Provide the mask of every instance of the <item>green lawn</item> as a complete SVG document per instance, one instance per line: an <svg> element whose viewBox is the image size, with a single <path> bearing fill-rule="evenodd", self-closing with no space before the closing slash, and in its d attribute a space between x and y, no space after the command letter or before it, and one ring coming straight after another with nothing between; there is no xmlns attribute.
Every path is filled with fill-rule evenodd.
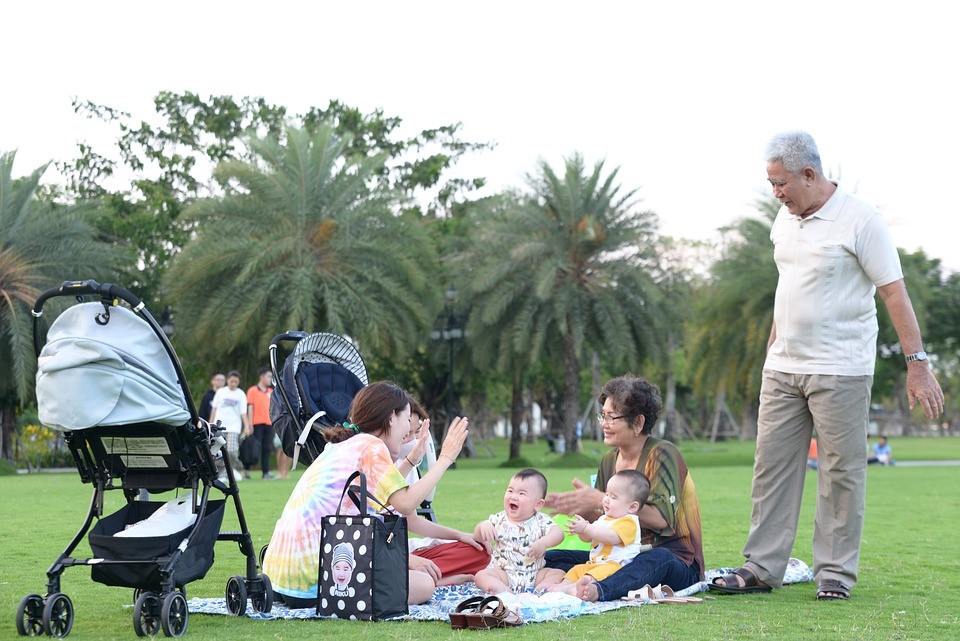
<svg viewBox="0 0 960 641"><path fill-rule="evenodd" d="M861 580L850 603L815 602L813 583L793 586L770 595L720 598L689 607L644 607L511 630L487 632L496 636L523 634L525 639L585 638L602 634L604 639L917 639L960 639L960 541L955 532L960 512L960 467L871 467L869 472L868 507L861 562ZM46 569L80 526L91 492L75 473L0 477L0 638L15 638L15 610L23 594L44 591ZM717 443L688 442L681 445L694 475L703 515L707 566L736 565L749 526L752 443ZM365 639L420 639L471 636L473 631L453 632L442 623L356 623L325 621L256 621L215 616L192 615L186 639L304 639L331 636ZM497 457L460 462L443 480L434 503L441 521L466 530L499 507L510 469L496 467L505 457L506 443L490 443ZM70 639L133 639L131 591L93 583L85 569L73 568L63 575L63 589L73 600L77 616ZM241 484L243 502L257 547L266 542L293 482L265 482L255 479ZM217 562L204 580L188 585L189 596L220 596L229 575L243 572L243 558L230 543L217 546ZM898 460L960 459L960 439L894 439L892 443ZM524 456L546 472L552 489L565 489L574 475L586 479L596 468L560 468L542 444L524 446ZM810 562L815 474L810 473L794 556ZM589 441L584 452L595 459L601 450ZM118 508L123 497L112 496L107 512ZM236 528L231 508L223 528ZM77 555L90 553L84 542Z"/></svg>

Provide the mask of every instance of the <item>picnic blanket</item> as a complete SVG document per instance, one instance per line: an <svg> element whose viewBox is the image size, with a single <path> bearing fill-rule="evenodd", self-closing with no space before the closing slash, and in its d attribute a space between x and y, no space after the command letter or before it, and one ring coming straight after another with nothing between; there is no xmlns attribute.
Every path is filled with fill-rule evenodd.
<svg viewBox="0 0 960 641"><path fill-rule="evenodd" d="M572 596L560 593L538 594L531 590L517 595L505 593L498 595L509 608L522 616L525 624L552 621L642 605L655 605L638 601L613 601L589 603ZM461 585L437 588L429 602L421 605L411 605L407 616L394 620L438 621L449 622L449 614L465 599L484 594L473 582ZM320 618L312 608L292 609L277 603L270 613L257 613L248 608L245 616L259 620L286 619L309 619ZM188 607L191 614L227 615L224 598L193 598L188 601ZM805 563L796 559L790 559L783 584L813 581L813 573ZM690 596L708 589L709 581L716 577L729 572L735 568L720 568L707 572L705 580L677 592L676 596Z"/></svg>

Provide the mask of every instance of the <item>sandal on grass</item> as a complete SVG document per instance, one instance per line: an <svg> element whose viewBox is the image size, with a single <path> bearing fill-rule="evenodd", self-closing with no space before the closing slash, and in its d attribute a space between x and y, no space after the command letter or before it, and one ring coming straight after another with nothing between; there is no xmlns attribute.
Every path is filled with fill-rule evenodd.
<svg viewBox="0 0 960 641"><path fill-rule="evenodd" d="M467 625L470 629L489 629L520 626L523 622L522 617L518 614L509 610L497 596L485 597L475 612L469 612L465 614Z"/></svg>
<svg viewBox="0 0 960 641"><path fill-rule="evenodd" d="M703 600L697 597L691 597L677 596L671 587L666 585L659 585L651 589L653 601L657 603L681 605L691 603L699 603Z"/></svg>
<svg viewBox="0 0 960 641"><path fill-rule="evenodd" d="M850 597L850 589L842 583L836 580L830 579L820 580L818 587L817 596L817 600L848 600Z"/></svg>
<svg viewBox="0 0 960 641"><path fill-rule="evenodd" d="M709 586L709 590L725 594L733 594L766 593L771 592L772 588L760 581L750 569L746 567L742 567L735 570L730 574L715 578ZM744 586L738 585L737 576L743 580ZM720 580L724 581L724 585L717 584Z"/></svg>
<svg viewBox="0 0 960 641"><path fill-rule="evenodd" d="M480 596L476 596L468 599L457 605L455 611L449 614L451 629L464 629L468 628L468 622L466 617L467 613L476 612L486 597Z"/></svg>

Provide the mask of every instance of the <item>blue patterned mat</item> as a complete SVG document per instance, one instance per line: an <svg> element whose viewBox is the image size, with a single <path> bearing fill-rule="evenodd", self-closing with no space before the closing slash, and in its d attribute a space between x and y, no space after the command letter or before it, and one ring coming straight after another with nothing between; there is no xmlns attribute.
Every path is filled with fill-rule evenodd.
<svg viewBox="0 0 960 641"><path fill-rule="evenodd" d="M506 605L521 615L525 624L552 621L584 615L597 614L626 607L637 607L648 604L638 601L618 601L587 603L568 595L557 593L550 593L539 596L530 592L517 595L500 595ZM465 599L483 594L472 582L468 584L438 588L429 602L410 606L409 615L396 620L438 621L449 622L449 614ZM270 613L257 613L248 608L246 616L259 620L288 619L309 619L320 618L313 609L290 609L282 605L275 605ZM187 603L191 614L227 615L225 600L221 598L192 598ZM784 581L785 584L813 581L813 572L802 562L791 558ZM720 568L706 573L706 579L676 593L677 596L689 596L706 590L711 578L730 572L733 568Z"/></svg>

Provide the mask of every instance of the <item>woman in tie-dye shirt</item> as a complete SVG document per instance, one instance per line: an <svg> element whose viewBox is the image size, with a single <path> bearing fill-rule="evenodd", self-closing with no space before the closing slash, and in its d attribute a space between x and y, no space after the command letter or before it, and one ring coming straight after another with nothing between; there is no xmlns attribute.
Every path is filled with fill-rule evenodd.
<svg viewBox="0 0 960 641"><path fill-rule="evenodd" d="M418 506L436 485L443 473L456 458L467 435L467 418L458 418L451 425L435 465L414 485L409 485L394 464L404 440L410 430L410 400L406 392L391 384L382 382L369 385L358 392L352 403L347 424L323 430L327 446L301 478L283 510L263 560L263 570L270 578L275 592L289 607L314 607L317 599L321 519L336 512L348 477L357 469L365 474L369 493L405 516L415 513ZM435 589L433 579L424 572L411 570L409 583L410 603L419 603L428 599ZM341 513L356 513L356 509L350 501L345 501ZM370 512L376 511L371 502Z"/></svg>

